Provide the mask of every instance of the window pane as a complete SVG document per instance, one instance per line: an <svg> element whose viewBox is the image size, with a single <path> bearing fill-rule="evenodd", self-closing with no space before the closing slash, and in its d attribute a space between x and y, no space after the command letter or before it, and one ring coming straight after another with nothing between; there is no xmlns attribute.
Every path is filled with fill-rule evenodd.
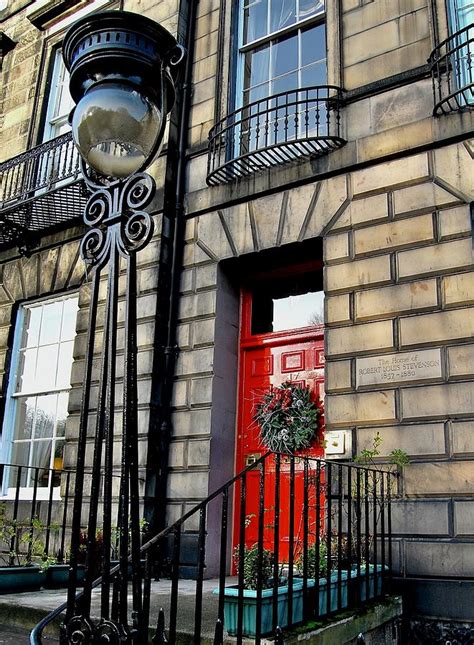
<svg viewBox="0 0 474 645"><path fill-rule="evenodd" d="M62 325L61 336L61 340L71 340L75 337L76 331L76 323L78 307L78 298L71 298L64 301L64 305Z"/></svg>
<svg viewBox="0 0 474 645"><path fill-rule="evenodd" d="M56 387L61 388L69 388L71 379L71 370L73 358L73 351L74 341L71 340L60 344L59 357L57 374Z"/></svg>
<svg viewBox="0 0 474 645"><path fill-rule="evenodd" d="M316 61L321 61L326 59L325 25L319 25L313 28L301 32L301 67L312 63Z"/></svg>
<svg viewBox="0 0 474 645"><path fill-rule="evenodd" d="M267 33L267 0L257 0L253 2L249 2L244 10L244 28L243 41L244 43L251 42L266 35Z"/></svg>
<svg viewBox="0 0 474 645"><path fill-rule="evenodd" d="M62 301L45 304L43 308L43 314L40 337L40 346L58 341L60 336L61 319L62 309Z"/></svg>
<svg viewBox="0 0 474 645"><path fill-rule="evenodd" d="M273 312L273 331L279 331L289 329L294 329L324 323L324 295L321 291L278 299L273 300L274 311Z"/></svg>
<svg viewBox="0 0 474 645"><path fill-rule="evenodd" d="M14 442L12 448L12 455L11 462L16 465L28 465L28 461L30 445L30 442ZM26 472L22 472L22 485L24 486L26 482ZM14 481L10 480L10 486L13 486L16 481L16 472Z"/></svg>
<svg viewBox="0 0 474 645"><path fill-rule="evenodd" d="M33 424L34 420L36 401L36 397L30 397L28 398L18 398L15 403L16 409L16 419L13 438L15 439L30 439L32 435Z"/></svg>
<svg viewBox="0 0 474 645"><path fill-rule="evenodd" d="M299 0L298 4L299 6L298 15L298 19L303 20L313 15L315 15L323 11L324 11L324 0Z"/></svg>
<svg viewBox="0 0 474 645"><path fill-rule="evenodd" d="M282 76L272 81L272 94L275 94L286 91L290 91L290 92L298 87L298 77L297 72L293 72L284 76ZM294 95L289 97L289 101L294 101L296 96ZM284 116L284 112L283 110L282 116Z"/></svg>
<svg viewBox="0 0 474 645"><path fill-rule="evenodd" d="M56 418L57 403L58 395L56 394L37 397L36 415L34 429L34 438L39 439L53 437Z"/></svg>
<svg viewBox="0 0 474 645"><path fill-rule="evenodd" d="M64 437L65 433L66 422L68 414L68 393L61 393L59 396L57 413L57 417L56 436Z"/></svg>
<svg viewBox="0 0 474 645"><path fill-rule="evenodd" d="M38 486L44 487L49 485L49 472L51 461L52 440L44 440L42 441L34 441L32 444L31 465L39 468L38 475ZM34 479L36 475L36 471L32 469L31 474L30 486L34 486Z"/></svg>
<svg viewBox="0 0 474 645"><path fill-rule="evenodd" d="M301 71L301 87L309 87L313 86L324 85L327 83L326 66L325 62L320 63L316 63L307 67L303 68Z"/></svg>
<svg viewBox="0 0 474 645"><path fill-rule="evenodd" d="M63 467L63 459L64 445L64 441L60 440L55 442L54 447L53 468L57 471L61 471ZM53 486L60 486L60 472L55 472L53 480Z"/></svg>
<svg viewBox="0 0 474 645"><path fill-rule="evenodd" d="M58 344L38 348L38 357L36 370L35 389L39 389L45 391L55 387L58 355Z"/></svg>
<svg viewBox="0 0 474 645"><path fill-rule="evenodd" d="M35 388L36 365L38 349L29 349L27 350L21 351L19 359L18 375L16 388L16 392L24 392L33 391Z"/></svg>
<svg viewBox="0 0 474 645"><path fill-rule="evenodd" d="M24 337L21 344L22 347L32 347L38 345L42 308L40 307L25 308L25 315L24 328L25 330Z"/></svg>
<svg viewBox="0 0 474 645"><path fill-rule="evenodd" d="M271 0L271 4L270 21L271 21L270 28L271 32L277 31L287 26L295 23L296 19L296 4L295 0Z"/></svg>
<svg viewBox="0 0 474 645"><path fill-rule="evenodd" d="M269 79L269 54L270 50L268 46L248 53L245 56L244 87L246 89L262 84Z"/></svg>
<svg viewBox="0 0 474 645"><path fill-rule="evenodd" d="M273 78L297 69L298 66L297 37L293 35L293 37L282 40L272 45L272 55L271 76Z"/></svg>

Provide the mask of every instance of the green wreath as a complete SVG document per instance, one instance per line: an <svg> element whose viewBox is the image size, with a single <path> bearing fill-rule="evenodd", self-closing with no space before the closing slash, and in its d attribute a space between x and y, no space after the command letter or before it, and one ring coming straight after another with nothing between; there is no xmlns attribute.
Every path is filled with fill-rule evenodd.
<svg viewBox="0 0 474 645"><path fill-rule="evenodd" d="M317 435L322 408L313 401L309 388L288 381L278 386L273 386L263 396L261 400L256 406L256 411L253 418L260 428L260 435L261 443L271 451L292 454L310 447Z"/></svg>

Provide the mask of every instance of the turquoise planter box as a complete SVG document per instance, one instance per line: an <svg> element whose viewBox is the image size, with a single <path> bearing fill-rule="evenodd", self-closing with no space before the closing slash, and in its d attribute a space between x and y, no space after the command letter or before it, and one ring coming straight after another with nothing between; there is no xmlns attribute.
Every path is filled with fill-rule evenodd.
<svg viewBox="0 0 474 645"><path fill-rule="evenodd" d="M14 593L22 591L35 590L40 589L44 584L46 577L46 573L36 566L25 567L21 566L13 567L0 567L0 594Z"/></svg>
<svg viewBox="0 0 474 645"><path fill-rule="evenodd" d="M224 627L230 635L236 635L237 631L238 605L238 599L239 591L237 587L226 587L225 592L224 617ZM243 635L252 637L256 635L256 612L257 590L243 590ZM263 589L262 594L262 610L261 631L262 635L272 634L273 598L273 589ZM292 623L295 624L303 621L303 581L295 578L292 591L293 597ZM279 586L278 591L278 625L283 628L288 625L288 600L289 586ZM308 586L314 585L314 581L308 581ZM214 593L218 594L220 590L216 589Z"/></svg>
<svg viewBox="0 0 474 645"><path fill-rule="evenodd" d="M338 575L336 571L331 574L329 594L330 594L330 612L341 610L348 606L348 575L347 571L341 571L341 603L338 607ZM318 615L323 616L328 614L327 602L328 586L328 582L327 578L319 578L319 610ZM308 588L316 586L314 580L308 581ZM315 589L310 593L315 594Z"/></svg>
<svg viewBox="0 0 474 645"><path fill-rule="evenodd" d="M63 564L54 564L56 565L51 565L47 568L46 573L45 587L50 588L64 588L68 586L69 578L69 565ZM85 567L82 565L78 565L77 577L78 585L82 586L85 576Z"/></svg>
<svg viewBox="0 0 474 645"><path fill-rule="evenodd" d="M238 598L239 591L237 587L226 587L225 592L224 615L224 626L228 633L233 636L237 634ZM257 592L253 590L244 590L243 601L243 636L252 637L256 635L256 614ZM348 607L348 575L347 571L341 571L341 604L338 608L338 573L332 573L329 587L330 601L330 613ZM272 633L273 601L273 589L264 589L262 593L262 611L261 632L263 636ZM292 625L303 622L303 580L295 577L292 592L293 596ZM288 627L288 586L279 586L278 591L278 617L277 624L282 628ZM327 578L319 578L319 616L327 615L327 604L328 582ZM309 602L316 602L315 581L310 578L307 582L307 592L309 596ZM216 589L214 593L218 594L220 590Z"/></svg>
<svg viewBox="0 0 474 645"><path fill-rule="evenodd" d="M369 564L369 593L367 598L366 565L361 566L360 571L360 575L357 574L357 568L352 568L351 573L351 578L359 578L359 588L360 600L363 601L373 598L382 593L382 572L383 570L382 565L375 565ZM375 566L377 573L377 580L375 584ZM377 587L377 591L375 594L375 585ZM387 567L385 567L386 571Z"/></svg>

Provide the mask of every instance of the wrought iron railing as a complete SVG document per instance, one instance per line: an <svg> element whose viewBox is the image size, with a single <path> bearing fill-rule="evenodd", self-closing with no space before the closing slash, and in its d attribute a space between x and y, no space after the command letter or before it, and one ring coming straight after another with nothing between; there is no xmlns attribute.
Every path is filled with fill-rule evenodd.
<svg viewBox="0 0 474 645"><path fill-rule="evenodd" d="M431 67L434 98L434 115L439 115L474 107L474 24L470 24L452 35L440 43L433 51L428 61Z"/></svg>
<svg viewBox="0 0 474 645"><path fill-rule="evenodd" d="M67 133L41 144L0 164L0 245L15 242L25 236L57 226L81 215L86 199L82 185L77 183L81 178L79 156L72 139L71 133Z"/></svg>
<svg viewBox="0 0 474 645"><path fill-rule="evenodd" d="M2 488L0 500L0 566L13 566L21 564L41 563L55 560L58 564L65 562L68 545L67 511L72 492L71 485L71 472L58 469L9 464L0 464L0 484Z"/></svg>
<svg viewBox="0 0 474 645"><path fill-rule="evenodd" d="M51 564L68 563L70 552L71 525L70 518L74 493L74 478L77 471L13 464L0 462L0 567L35 564L46 567ZM111 560L118 558L118 535L115 530L111 545ZM100 554L95 552L95 557L91 559L91 565L97 573L101 570ZM99 523L96 536L100 548L102 528ZM84 479L91 479L91 469L86 469L83 475ZM81 549L85 561L85 539Z"/></svg>
<svg viewBox="0 0 474 645"><path fill-rule="evenodd" d="M392 569L391 502L396 492L396 474L386 470L308 458L267 453L187 513L176 522L143 545L141 551L146 563L133 573L133 612L129 604L126 559L111 570L101 594L114 599L107 617L91 604L92 589L105 582L100 578L87 586L76 598L76 617L69 624L75 627L64 638L64 643L82 642L99 643L105 625L108 635L128 635L123 642L148 643L151 629L155 645L183 642L223 644L226 632L241 643L246 634L258 644L266 634L274 634L276 642L283 643L283 629L361 606L370 599L381 597L389 590ZM31 634L31 645L39 645L44 628L67 608L65 603L38 624ZM101 615L106 622L94 619L93 615ZM208 578L216 578L210 588Z"/></svg>
<svg viewBox="0 0 474 645"><path fill-rule="evenodd" d="M232 112L214 126L210 131L207 179L209 185L226 183L278 165L324 154L347 143L341 136L340 112L341 98L341 90L334 86L314 86L279 93L250 103Z"/></svg>

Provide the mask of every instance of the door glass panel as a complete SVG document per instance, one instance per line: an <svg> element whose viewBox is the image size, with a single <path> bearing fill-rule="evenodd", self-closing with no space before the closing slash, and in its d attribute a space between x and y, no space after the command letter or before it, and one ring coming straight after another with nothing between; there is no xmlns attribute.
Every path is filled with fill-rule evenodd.
<svg viewBox="0 0 474 645"><path fill-rule="evenodd" d="M322 273L316 273L284 278L276 278L271 281L257 285L253 291L251 321L251 334L259 334L301 328L324 323L324 293L322 287Z"/></svg>
<svg viewBox="0 0 474 645"><path fill-rule="evenodd" d="M273 299L273 331L279 331L289 329L294 329L324 323L324 297L322 292L316 292L281 298Z"/></svg>

